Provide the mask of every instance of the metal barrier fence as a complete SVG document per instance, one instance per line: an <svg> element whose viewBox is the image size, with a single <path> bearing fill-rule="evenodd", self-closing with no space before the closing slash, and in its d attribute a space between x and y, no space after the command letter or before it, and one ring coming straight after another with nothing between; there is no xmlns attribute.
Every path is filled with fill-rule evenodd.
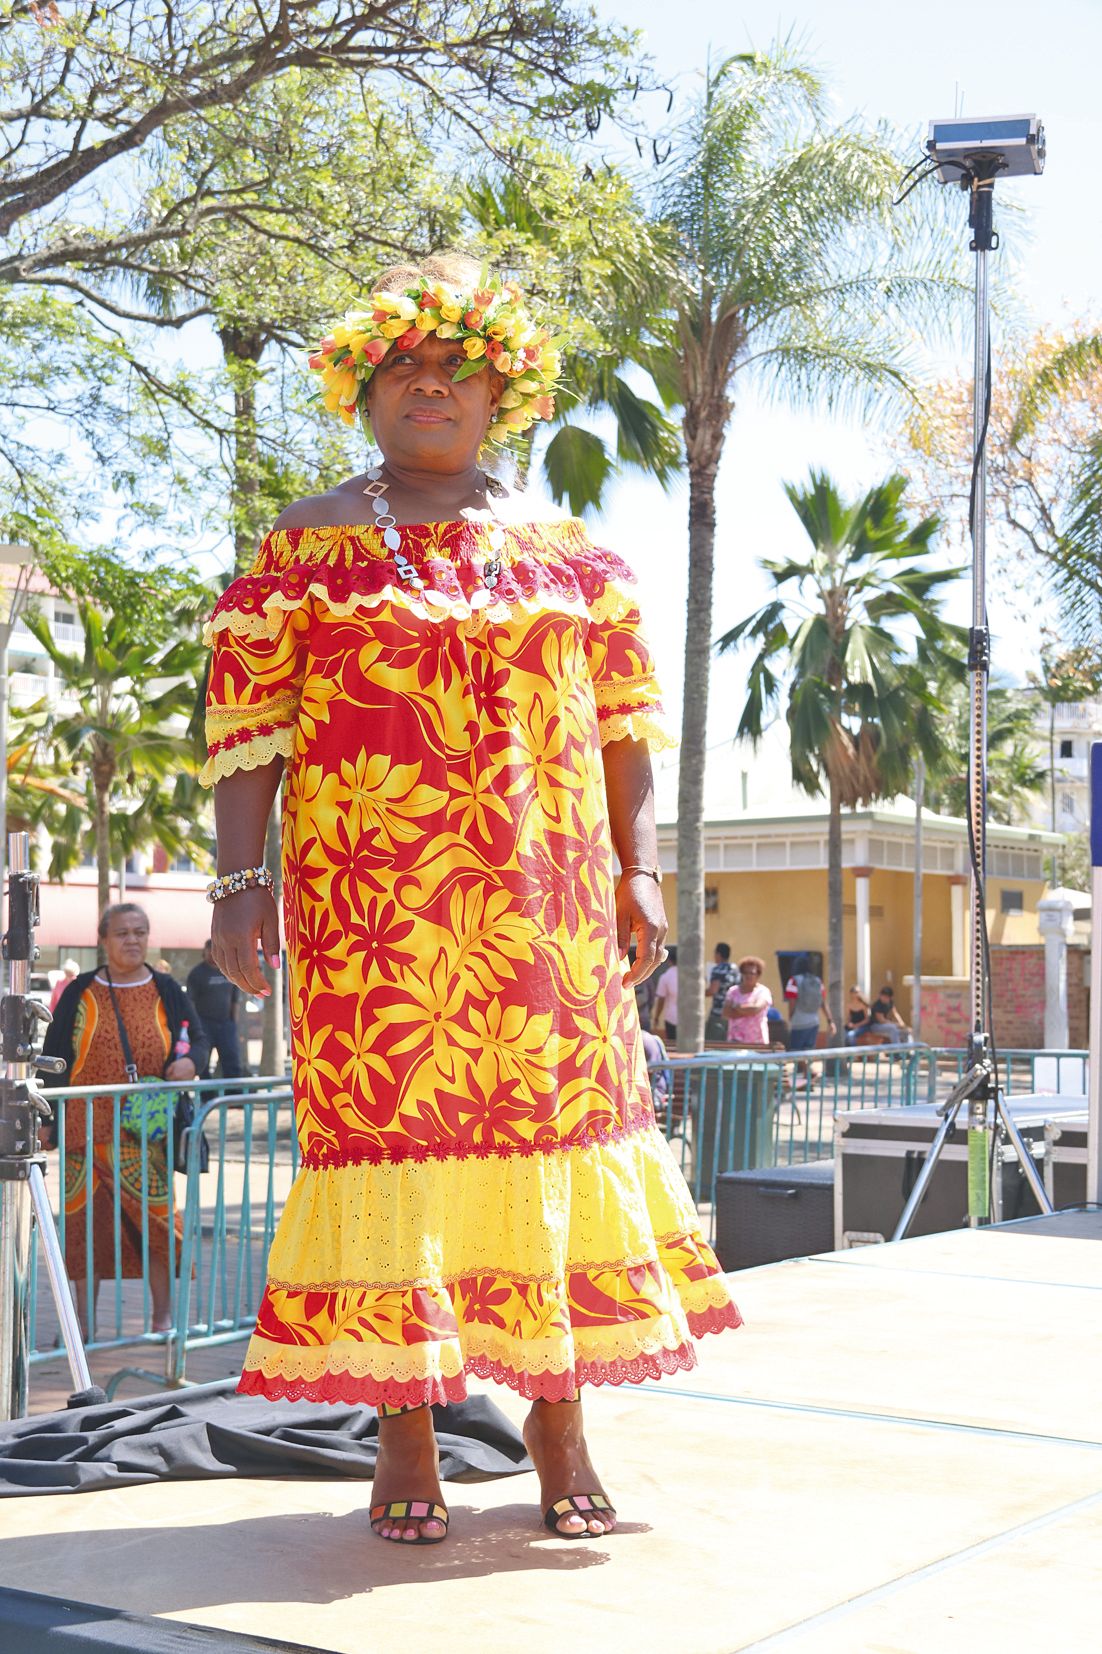
<svg viewBox="0 0 1102 1654"><path fill-rule="evenodd" d="M221 1107L230 1094L251 1109L267 1107L269 1097L288 1105L284 1131L270 1133L268 1182L275 1177L275 1155L281 1142L286 1145L288 1166L298 1167L288 1080L259 1077L240 1080L192 1081L186 1089L196 1100L196 1120L186 1143L190 1166L182 1204L178 1175L168 1176L177 1154L172 1118L166 1138L152 1142L144 1125L139 1136L122 1127L122 1099L165 1090L163 1085L71 1088L50 1093L56 1116L57 1153L48 1157L47 1182L89 1353L119 1350L162 1352L163 1372L128 1366L111 1376L110 1392L125 1377L140 1377L160 1384L183 1380L179 1311L186 1298L179 1285L207 1263L201 1245L205 1231L228 1233L228 1214L240 1182L246 1212L252 1212L255 1152ZM32 1253L29 1289L31 1320L29 1344L31 1366L58 1359L62 1347L51 1302L43 1325L39 1318L38 1247ZM96 1236L97 1194L106 1189L110 1234ZM210 1144L210 1171L200 1176L199 1157L204 1125ZM83 1276L77 1275L78 1252L85 1263ZM274 1182L270 1202L277 1217Z"/></svg>
<svg viewBox="0 0 1102 1654"><path fill-rule="evenodd" d="M103 1279L98 1317L94 1312L92 1272L87 1272L77 1299L90 1353L118 1350L161 1355L161 1371L126 1365L111 1375L109 1394L127 1377L168 1385L184 1384L188 1353L244 1339L251 1330L263 1290L268 1249L299 1162L291 1086L286 1078L261 1077L238 1081L193 1082L187 1089L196 1096L196 1121L187 1136L186 1182L164 1176L176 1146L133 1137L121 1127L121 1099L141 1087L95 1088L94 1096L111 1098L111 1127L93 1152L93 1093L77 1088L52 1094L58 1117L58 1155L51 1155L47 1175L63 1247L73 1220L83 1224L84 1257L93 1256L93 1207L87 1200L80 1219L68 1219L64 1195L67 1136L70 1195L78 1196L99 1176L127 1163L128 1208L124 1208L121 1177L114 1175L110 1197L111 1232L106 1249L94 1253ZM714 1225L715 1178L723 1171L815 1160L833 1153L833 1116L842 1111L940 1101L963 1069L963 1052L910 1045L829 1049L803 1053L716 1052L697 1057L672 1056L650 1068L656 1114L688 1181L708 1233ZM1087 1052L1001 1051L1003 1084L1010 1096L1031 1092L1086 1093ZM37 1317L37 1248L30 1281L32 1365L59 1359L53 1319ZM153 1249L151 1218L158 1220L157 1192L171 1188L173 1221L159 1223L163 1248ZM210 1145L210 1171L199 1173L200 1141L204 1132ZM155 1296L168 1305L164 1324L154 1324ZM125 1247L138 1273L123 1276Z"/></svg>
<svg viewBox="0 0 1102 1654"><path fill-rule="evenodd" d="M658 1119L675 1152L699 1209L712 1225L716 1177L724 1172L827 1158L833 1153L833 1115L844 1110L910 1105L915 1101L917 1076L927 1048L910 1045L818 1049L804 1053L768 1052L716 1052L694 1057L672 1057L649 1068Z"/></svg>

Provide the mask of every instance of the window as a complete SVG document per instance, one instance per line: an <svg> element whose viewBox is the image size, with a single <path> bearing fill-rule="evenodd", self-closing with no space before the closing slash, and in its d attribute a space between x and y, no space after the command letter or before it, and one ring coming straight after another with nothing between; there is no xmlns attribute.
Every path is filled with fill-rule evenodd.
<svg viewBox="0 0 1102 1654"><path fill-rule="evenodd" d="M1005 914L1022 913L1024 909L1024 891L1004 888L1000 894L1000 913Z"/></svg>
<svg viewBox="0 0 1102 1654"><path fill-rule="evenodd" d="M1071 759L1074 755L1074 742L1069 738L1060 740L1060 757L1064 759Z"/></svg>
<svg viewBox="0 0 1102 1654"><path fill-rule="evenodd" d="M180 855L168 860L168 870L177 873L190 873L198 871L192 859L186 855Z"/></svg>
<svg viewBox="0 0 1102 1654"><path fill-rule="evenodd" d="M1061 792L1060 799L1060 811L1065 816L1074 816L1075 812L1075 799L1073 794L1069 791Z"/></svg>
<svg viewBox="0 0 1102 1654"><path fill-rule="evenodd" d="M59 624L75 627L77 623L76 611L62 608L55 608L55 622Z"/></svg>
<svg viewBox="0 0 1102 1654"><path fill-rule="evenodd" d="M704 909L705 913L717 914L719 910L719 894L718 887L705 887L704 894Z"/></svg>

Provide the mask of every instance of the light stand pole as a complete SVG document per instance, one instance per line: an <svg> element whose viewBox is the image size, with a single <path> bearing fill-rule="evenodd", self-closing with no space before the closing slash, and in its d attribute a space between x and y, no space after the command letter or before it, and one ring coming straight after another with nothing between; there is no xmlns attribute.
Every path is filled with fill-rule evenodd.
<svg viewBox="0 0 1102 1654"><path fill-rule="evenodd" d="M18 571L13 585L7 614L0 622L0 891L3 887L4 861L7 847L8 717L10 699L9 656L10 639L29 587L34 555L33 547L21 544L6 544L0 547L0 562L16 567Z"/></svg>
<svg viewBox="0 0 1102 1654"><path fill-rule="evenodd" d="M939 1110L940 1124L891 1239L906 1237L963 1103L968 1102L968 1225L975 1228L990 1221L992 1196L990 1170L1000 1128L1010 1142L1041 1211L1050 1214L1052 1206L1035 1163L1011 1115L1001 1090L990 1025L991 993L986 917L987 696L991 646L986 610L986 446L991 397L990 319L987 255L999 245L993 222L994 182L1006 163L996 150L970 154L961 166L960 183L970 194L969 223L973 233L969 249L976 255L974 302L973 469L971 494L972 608L969 639L970 721L968 765L968 828L971 865L971 901L970 1022L964 1075ZM995 1213L1000 1214L1001 1174L995 1184Z"/></svg>
<svg viewBox="0 0 1102 1654"><path fill-rule="evenodd" d="M3 956L9 968L9 988L0 1001L0 1189L0 1420L17 1419L26 1413L29 1362L30 1260L36 1223L75 1389L68 1405L85 1406L104 1400L104 1392L92 1383L64 1260L48 1199L38 1133L52 1111L36 1083L35 1069L58 1073L66 1067L63 1059L39 1056L34 1050L38 1026L50 1022L50 1014L27 996L29 971L36 954L34 933L38 918L38 877L28 870L29 840L25 832L10 834L8 846L8 925L3 937Z"/></svg>

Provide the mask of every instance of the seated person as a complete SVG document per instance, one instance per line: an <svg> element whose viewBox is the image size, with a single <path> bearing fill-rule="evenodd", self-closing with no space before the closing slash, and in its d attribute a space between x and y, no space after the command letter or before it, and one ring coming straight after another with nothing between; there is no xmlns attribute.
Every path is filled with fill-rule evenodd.
<svg viewBox="0 0 1102 1654"><path fill-rule="evenodd" d="M772 1050L786 1050L788 1046L789 1032L787 1020L776 1006L771 1004L767 1011L767 1038Z"/></svg>
<svg viewBox="0 0 1102 1654"><path fill-rule="evenodd" d="M894 1003L894 990L890 984L885 984L879 991L875 1004L881 1006L885 1011L887 1020L903 1031L905 1036L909 1031Z"/></svg>
<svg viewBox="0 0 1102 1654"><path fill-rule="evenodd" d="M868 1025L870 1018L870 1005L858 986L850 987L844 1029L846 1043L852 1043L858 1031Z"/></svg>
<svg viewBox="0 0 1102 1654"><path fill-rule="evenodd" d="M870 1045L874 1044L893 1045L909 1043L909 1036L905 1028L892 1021L887 1009L879 1000L873 1003L869 1021L856 1032L854 1043L858 1045Z"/></svg>
<svg viewBox="0 0 1102 1654"><path fill-rule="evenodd" d="M772 993L761 981L765 963L757 956L747 956L739 962L739 981L727 991L723 1004L723 1012L727 1019L727 1038L729 1043L744 1046L768 1047L770 1040L767 1029L768 1011L772 1003Z"/></svg>

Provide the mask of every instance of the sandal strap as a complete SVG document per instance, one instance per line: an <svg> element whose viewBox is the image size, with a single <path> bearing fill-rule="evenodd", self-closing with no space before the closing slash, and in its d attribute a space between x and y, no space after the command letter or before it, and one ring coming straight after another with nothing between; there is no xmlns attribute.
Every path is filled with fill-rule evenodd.
<svg viewBox="0 0 1102 1654"><path fill-rule="evenodd" d="M614 1511L611 1503L603 1494L596 1493L565 1496L548 1507L544 1514L544 1521L554 1529L558 1520L571 1514L588 1515L595 1511Z"/></svg>
<svg viewBox="0 0 1102 1654"><path fill-rule="evenodd" d="M450 1515L444 1506L424 1500L397 1500L370 1508L370 1524L387 1520L405 1520L414 1521L435 1520L447 1526Z"/></svg>
<svg viewBox="0 0 1102 1654"><path fill-rule="evenodd" d="M395 1405L381 1402L376 1405L377 1417L386 1418L399 1416L424 1409L428 1403L401 1405Z"/></svg>

